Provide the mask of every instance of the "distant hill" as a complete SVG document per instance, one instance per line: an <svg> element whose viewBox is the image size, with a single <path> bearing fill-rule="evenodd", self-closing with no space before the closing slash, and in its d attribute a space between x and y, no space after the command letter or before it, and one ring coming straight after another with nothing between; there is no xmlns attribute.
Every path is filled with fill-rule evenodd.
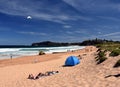
<svg viewBox="0 0 120 87"><path fill-rule="evenodd" d="M95 38L97 39L87 40L86 40L82 42L75 42L71 43L67 42L58 42L46 41L33 43L30 45L0 45L0 48L16 48L27 47L31 48L32 47L53 47L66 46L76 45L83 46L95 45L96 46L98 44L108 44L106 43L110 44L115 43L116 44L120 44L120 41L118 41L106 40L104 39L105 40L100 39L99 39Z"/></svg>
<svg viewBox="0 0 120 87"><path fill-rule="evenodd" d="M78 42L68 43L58 42L46 41L34 43L30 46L35 46L46 47L50 47L63 46L69 46L73 45L86 46L99 44L108 43L116 43L120 44L120 41L104 40L106 39L103 40L101 39L96 39L98 38L91 40L86 40L82 42Z"/></svg>
<svg viewBox="0 0 120 87"><path fill-rule="evenodd" d="M96 39L98 38L91 40L86 40L82 42L81 41L81 45L86 45L84 46L90 45L94 45L107 43L115 43L120 44L120 41L105 40L104 38L104 40L100 39Z"/></svg>
<svg viewBox="0 0 120 87"><path fill-rule="evenodd" d="M80 45L79 41L78 43L64 43L56 42L46 41L42 41L44 42L33 43L32 46L36 46L45 47L52 47L61 46L65 46L76 45Z"/></svg>

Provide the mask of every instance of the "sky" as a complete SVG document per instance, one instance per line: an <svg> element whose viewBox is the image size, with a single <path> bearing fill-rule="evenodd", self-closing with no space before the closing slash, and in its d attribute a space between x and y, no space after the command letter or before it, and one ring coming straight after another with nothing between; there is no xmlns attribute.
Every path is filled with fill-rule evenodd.
<svg viewBox="0 0 120 87"><path fill-rule="evenodd" d="M120 41L120 0L0 0L0 45L29 45L35 42L47 41L64 42L81 42L85 40L98 38L111 40Z"/></svg>

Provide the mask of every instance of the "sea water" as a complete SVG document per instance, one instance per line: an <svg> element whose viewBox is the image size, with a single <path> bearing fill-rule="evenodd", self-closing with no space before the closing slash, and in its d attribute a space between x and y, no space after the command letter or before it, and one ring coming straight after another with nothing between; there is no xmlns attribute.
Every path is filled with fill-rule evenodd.
<svg viewBox="0 0 120 87"><path fill-rule="evenodd" d="M23 56L38 55L39 53L39 51L44 51L47 55L47 53L60 52L64 52L76 50L85 48L83 47L85 46L65 46L61 47L29 47L15 48L0 48L0 59L12 58L10 57L15 58Z"/></svg>

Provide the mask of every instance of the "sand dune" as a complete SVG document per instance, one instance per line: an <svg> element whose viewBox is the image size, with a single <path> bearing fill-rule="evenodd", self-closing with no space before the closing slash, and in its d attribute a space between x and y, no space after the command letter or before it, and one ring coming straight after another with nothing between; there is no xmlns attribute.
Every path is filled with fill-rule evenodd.
<svg viewBox="0 0 120 87"><path fill-rule="evenodd" d="M0 87L119 87L120 85L120 77L116 78L117 77L112 76L108 78L105 78L105 76L110 75L112 75L120 73L120 68L113 68L113 66L118 59L120 59L120 56L112 58L113 57L110 57L104 62L98 65L96 65L95 58L95 53L97 49L94 47L87 47L85 49L73 52L61 53L55 54L51 54L40 56L34 56L19 58L11 60L10 59L6 60L1 60L0 63ZM65 61L68 56L69 56L72 55L76 56L81 55L82 59L81 58L81 63L73 67L63 67ZM28 75L32 73L33 75L37 75L40 72L44 73L47 71L53 71L59 71L59 73L51 76L42 77L42 78L35 80L33 80L27 79ZM38 61L35 61L36 60Z"/></svg>

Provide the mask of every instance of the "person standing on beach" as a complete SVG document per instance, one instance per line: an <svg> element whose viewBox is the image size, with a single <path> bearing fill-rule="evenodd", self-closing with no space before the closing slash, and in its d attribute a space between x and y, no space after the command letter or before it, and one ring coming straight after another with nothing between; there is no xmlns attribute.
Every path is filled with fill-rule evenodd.
<svg viewBox="0 0 120 87"><path fill-rule="evenodd" d="M12 59L12 54L10 54L10 58Z"/></svg>

